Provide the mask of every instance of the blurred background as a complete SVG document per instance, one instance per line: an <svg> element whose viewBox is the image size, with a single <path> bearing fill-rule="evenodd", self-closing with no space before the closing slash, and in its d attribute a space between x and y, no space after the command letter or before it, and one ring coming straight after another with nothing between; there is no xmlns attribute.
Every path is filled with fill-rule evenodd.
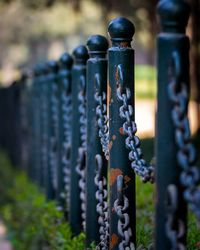
<svg viewBox="0 0 200 250"><path fill-rule="evenodd" d="M107 35L107 27L110 20L119 16L125 16L134 22L136 30L132 45L135 50L136 62L136 95L138 108L136 108L136 119L139 124L138 127L144 136L153 136L154 132L154 116L155 108L154 101L156 94L156 35L159 31L158 22L156 14L156 10L157 0L52 0L0 0L0 81L2 85L9 85L15 78L19 77L20 71L32 68L37 62L44 61L48 59L58 59L61 54L65 51L72 52L73 48L80 44L85 44L87 40L88 36L95 34ZM187 31L191 41L191 91L192 101L190 105L190 114L192 126L192 130L195 131L200 127L199 104L200 100L199 53L200 22L199 17L199 0L190 0L192 12Z"/></svg>

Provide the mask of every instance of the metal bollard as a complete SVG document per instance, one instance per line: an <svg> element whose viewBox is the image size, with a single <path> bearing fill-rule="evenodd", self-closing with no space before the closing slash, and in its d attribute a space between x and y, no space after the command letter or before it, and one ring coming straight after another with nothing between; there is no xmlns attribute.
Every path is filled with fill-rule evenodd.
<svg viewBox="0 0 200 250"><path fill-rule="evenodd" d="M60 209L64 210L65 215L68 210L69 206L69 195L70 175L70 171L71 139L71 127L72 129L71 120L71 115L72 111L71 102L71 69L73 61L71 56L67 53L64 53L59 60L59 70L58 74L59 90L59 156L58 177L58 181L57 198Z"/></svg>
<svg viewBox="0 0 200 250"><path fill-rule="evenodd" d="M46 187L47 193L47 199L51 199L55 198L56 194L57 186L57 179L58 159L58 131L59 127L58 120L58 114L59 110L58 101L57 95L58 97L58 90L57 79L58 65L56 61L49 61L48 64L48 72L47 76L48 90L48 166Z"/></svg>
<svg viewBox="0 0 200 250"><path fill-rule="evenodd" d="M98 199L101 194L96 190L98 190L97 186L101 184L101 179L104 178L107 180L107 162L102 151L99 135L99 128L98 124L100 121L97 116L96 111L98 104L97 98L104 93L105 96L104 105L106 105L107 81L107 62L106 55L108 47L108 42L106 38L99 35L89 37L87 44L89 50L90 58L87 62L87 86L86 90L87 100L87 147L86 170L86 247L90 247L92 241L99 245L100 239L100 233L102 233L100 229L101 225L100 220L103 222L106 218L104 218L104 211L102 211L103 214L99 215L98 209L102 206L102 210L105 210L104 205L104 199L100 204ZM102 159L102 169L97 169L96 159L96 155L99 155ZM101 192L107 192L106 187L104 182L104 189L106 189ZM97 174L99 175L95 182L95 178ZM102 193L103 197L106 194Z"/></svg>
<svg viewBox="0 0 200 250"><path fill-rule="evenodd" d="M80 106L79 95L78 97L80 91L84 91L84 86L82 85L86 80L86 62L88 58L88 53L86 47L80 44L73 52L74 60L74 64L72 68L72 111L73 109L72 116L72 143L71 156L70 191L70 195L69 216L69 220L72 230L73 234L77 235L81 232L82 228L82 220L81 216L82 212L81 206L80 193L79 183L80 179L76 169L77 164L77 160L79 156L78 152L81 145L81 136L80 129L81 125L80 123L80 119L79 104Z"/></svg>
<svg viewBox="0 0 200 250"><path fill-rule="evenodd" d="M134 51L131 47L130 43L135 30L134 25L128 20L124 18L115 18L109 25L108 30L112 43L112 47L108 50L109 72L109 138L110 160L110 198L109 202L110 244L110 249L120 249L128 247L132 247L135 242L135 195L135 176L131 167L131 163L128 157L128 151L125 145L125 140L124 129L126 128L126 124L120 116L120 112L122 112L124 107L132 107L134 113ZM123 180L119 179L123 184L123 202L118 203L117 183L118 176L122 176ZM122 209L122 216L119 216L119 212L118 209ZM119 203L117 207L114 205Z"/></svg>
<svg viewBox="0 0 200 250"><path fill-rule="evenodd" d="M169 87L173 77L178 78L178 81L184 81L188 88L189 80L189 58L188 54L189 50L189 40L185 33L185 29L188 21L189 13L189 6L185 1L171 0L161 0L158 5L158 14L159 12L162 31L158 36L157 45L157 51L158 57L157 59L158 75L157 123L156 150L156 178L157 186L156 209L156 249L163 249L161 250L184 248L186 241L186 221L187 209L186 204L183 199L183 189L180 185L180 177L181 169L177 161L177 151L178 149L175 140L175 127L171 118L172 106L169 96ZM174 90L178 93L180 86L179 86Z"/></svg>

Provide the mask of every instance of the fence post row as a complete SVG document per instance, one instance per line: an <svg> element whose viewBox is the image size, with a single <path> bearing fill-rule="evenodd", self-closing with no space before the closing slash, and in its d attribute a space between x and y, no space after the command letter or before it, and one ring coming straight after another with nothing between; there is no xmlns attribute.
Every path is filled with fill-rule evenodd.
<svg viewBox="0 0 200 250"><path fill-rule="evenodd" d="M184 34L189 16L189 6L185 1L177 0L161 0L158 5L158 12L161 24L161 30L157 40L157 60L158 82L156 128L155 166L147 164L143 157L139 139L136 135L134 91L134 51L130 45L135 31L134 25L126 18L117 18L110 22L108 30L111 41L111 46L108 50L108 41L104 36L96 35L89 37L87 46L81 45L74 49L72 57L67 53L62 54L58 61L50 61L36 66L32 73L23 74L19 82L8 88L0 89L0 116L5 117L4 123L0 124L0 142L2 147L6 148L14 163L18 162L28 173L31 179L37 183L48 199L55 199L59 210L63 211L65 217L69 222L74 236L82 231L86 232L86 248L89 249L94 241L98 249L136 249L136 227L135 174L139 176L143 182L156 182L155 250L186 249L187 221L187 203L200 220L200 208L199 204L200 190L198 186L200 182L200 176L198 168L194 166L195 158L195 151L190 141L190 133L187 113L189 89L189 38ZM21 142L21 162L17 160L17 147ZM17 140L13 146L11 138L12 134ZM4 109L5 105L9 108L6 114ZM8 129L13 133L7 133ZM4 135L8 134L8 140Z"/></svg>

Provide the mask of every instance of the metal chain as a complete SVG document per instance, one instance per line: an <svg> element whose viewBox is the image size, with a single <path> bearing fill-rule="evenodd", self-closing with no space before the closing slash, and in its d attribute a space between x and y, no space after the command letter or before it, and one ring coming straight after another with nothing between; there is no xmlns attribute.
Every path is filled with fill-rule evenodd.
<svg viewBox="0 0 200 250"><path fill-rule="evenodd" d="M127 137L125 141L126 147L130 150L129 155L129 159L131 162L131 166L134 171L137 175L141 177L142 181L145 182L150 181L152 184L155 180L154 175L155 170L153 165L148 165L146 161L142 158L143 156L142 151L140 147L140 138L135 135L137 131L136 123L134 121L134 111L132 106L128 104L128 103L131 98L131 92L129 88L125 88L125 91L122 87L119 83L119 87L117 89L117 95L118 99L122 102L122 105L119 110L119 116L126 121L123 124L123 131L124 133Z"/></svg>
<svg viewBox="0 0 200 250"><path fill-rule="evenodd" d="M109 134L108 121L107 112L106 97L106 93L104 92L101 93L97 90L94 97L97 103L96 112L97 119L97 123L99 128L99 133L100 141L102 146L102 150L104 153L106 159L108 160L109 158ZM97 74L95 78L97 82L98 80L98 84L100 87L100 80Z"/></svg>
<svg viewBox="0 0 200 250"><path fill-rule="evenodd" d="M177 214L178 210L178 190L176 186L171 184L171 185L168 186L167 191L167 213L166 232L168 238L169 238L171 245L171 250L184 250L186 249L184 245L181 241L185 233L185 226L183 221L179 219L176 218L178 218Z"/></svg>
<svg viewBox="0 0 200 250"><path fill-rule="evenodd" d="M81 205L82 215L81 213L83 229L85 232L86 222L86 177L85 168L86 162L85 164L86 150L86 99L85 95L86 85L85 77L81 75L80 82L80 90L78 95L78 99L80 103L79 105L80 121L80 131L81 145L78 150L78 156L76 170L80 178L79 181L80 193Z"/></svg>
<svg viewBox="0 0 200 250"><path fill-rule="evenodd" d="M175 73L171 72L172 75L170 76L171 80L168 86L168 94L173 106L172 107L171 117L175 127L175 139L178 149L177 155L177 159L178 163L182 170L180 177L180 182L185 188L184 193L183 191L184 198L188 203L191 209L200 221L200 186L199 188L200 180L200 173L199 168L194 165L196 158L196 152L191 140L189 122L187 114L188 100L189 102L188 92L188 88L185 82L180 79L179 72L178 68L175 67ZM180 57L178 53L174 51L172 58L174 66L179 65L180 67Z"/></svg>
<svg viewBox="0 0 200 250"><path fill-rule="evenodd" d="M118 197L115 201L114 204L114 208L118 216L118 232L122 239L119 245L119 250L135 250L135 247L133 242L131 242L131 238L132 234L131 227L130 229L129 224L130 220L129 215L127 212L129 206L129 202L127 197L123 194L123 185L124 187L123 180L123 176L121 175L120 174L117 178L117 185Z"/></svg>
<svg viewBox="0 0 200 250"><path fill-rule="evenodd" d="M108 206L107 199L108 195L107 188L107 181L105 177L103 176L102 171L103 164L101 155L97 154L95 158L96 158L96 167L95 184L97 188L96 195L96 199L98 203L97 202L96 210L99 215L98 221L99 225L100 242L97 247L97 249L106 250L108 249L109 237L109 231L108 212Z"/></svg>
<svg viewBox="0 0 200 250"><path fill-rule="evenodd" d="M62 143L61 162L62 162L64 178L64 192L63 196L66 200L66 210L69 211L70 190L70 165L71 137L71 131L70 133L71 125L71 116L72 112L71 101L71 95L65 93L67 92L63 91L61 95L61 109L63 132L64 137ZM66 85L70 83L64 78L62 83Z"/></svg>

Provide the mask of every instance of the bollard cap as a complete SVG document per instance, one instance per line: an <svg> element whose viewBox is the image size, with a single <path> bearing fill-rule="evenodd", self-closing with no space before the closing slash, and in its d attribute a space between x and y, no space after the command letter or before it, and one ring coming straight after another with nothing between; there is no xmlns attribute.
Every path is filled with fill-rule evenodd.
<svg viewBox="0 0 200 250"><path fill-rule="evenodd" d="M88 51L86 47L87 46L81 45L80 45L74 49L73 54L74 58L76 62L80 62L84 64L88 59L89 58Z"/></svg>
<svg viewBox="0 0 200 250"><path fill-rule="evenodd" d="M41 72L42 74L40 64L36 64L33 70L33 74L35 77L40 76Z"/></svg>
<svg viewBox="0 0 200 250"><path fill-rule="evenodd" d="M158 4L157 8L159 16L160 16L160 20L163 31L179 33L179 32L184 33L188 22L190 10L190 6L189 5L186 1L174 0L161 0Z"/></svg>
<svg viewBox="0 0 200 250"><path fill-rule="evenodd" d="M122 17L121 17L113 19L109 24L108 29L108 31L109 35L112 41L117 42L123 42L132 41L132 38L135 32L135 28L132 22L126 18Z"/></svg>
<svg viewBox="0 0 200 250"><path fill-rule="evenodd" d="M54 60L51 60L47 62L48 70L49 74L51 72L56 73L58 71L59 67L58 62Z"/></svg>
<svg viewBox="0 0 200 250"><path fill-rule="evenodd" d="M59 60L59 64L61 68L62 66L64 69L64 67L68 69L70 69L72 67L73 61L72 57L69 55L70 54L66 52L62 54Z"/></svg>
<svg viewBox="0 0 200 250"><path fill-rule="evenodd" d="M99 35L93 35L89 37L87 41L87 46L89 50L89 53L92 54L106 53L108 48L108 41L105 36Z"/></svg>

